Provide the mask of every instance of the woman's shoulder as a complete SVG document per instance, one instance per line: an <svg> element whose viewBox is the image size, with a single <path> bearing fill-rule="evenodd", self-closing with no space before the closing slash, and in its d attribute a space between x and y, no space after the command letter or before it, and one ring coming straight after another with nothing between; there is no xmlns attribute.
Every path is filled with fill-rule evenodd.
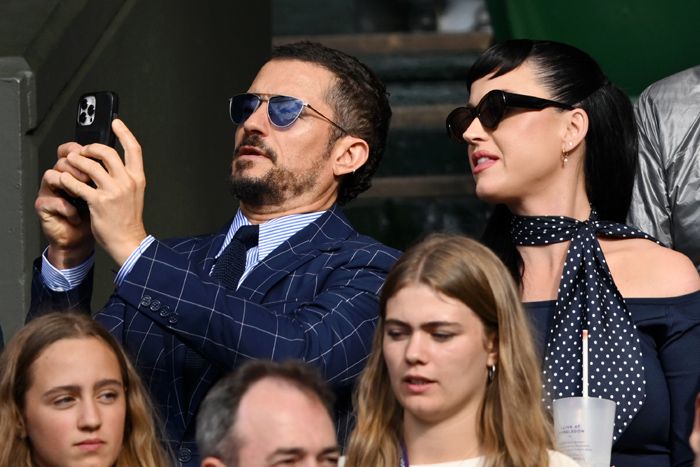
<svg viewBox="0 0 700 467"><path fill-rule="evenodd" d="M645 239L623 239L615 240L601 239L601 245L612 275L618 288L624 297L673 297L691 293L700 289L700 277L695 267L688 257L678 252Z"/></svg>
<svg viewBox="0 0 700 467"><path fill-rule="evenodd" d="M579 467L579 464L571 458L564 454L560 452L552 450L549 450L549 467Z"/></svg>

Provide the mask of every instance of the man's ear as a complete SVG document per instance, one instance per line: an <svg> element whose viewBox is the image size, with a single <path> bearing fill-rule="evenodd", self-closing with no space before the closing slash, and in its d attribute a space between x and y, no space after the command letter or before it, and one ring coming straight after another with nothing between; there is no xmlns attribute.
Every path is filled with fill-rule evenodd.
<svg viewBox="0 0 700 467"><path fill-rule="evenodd" d="M341 176L355 171L367 162L369 155L369 146L365 140L352 136L344 136L336 142L331 153L333 160L333 171L335 176Z"/></svg>
<svg viewBox="0 0 700 467"><path fill-rule="evenodd" d="M218 459L214 457L205 457L201 462L200 467L226 467L226 465Z"/></svg>

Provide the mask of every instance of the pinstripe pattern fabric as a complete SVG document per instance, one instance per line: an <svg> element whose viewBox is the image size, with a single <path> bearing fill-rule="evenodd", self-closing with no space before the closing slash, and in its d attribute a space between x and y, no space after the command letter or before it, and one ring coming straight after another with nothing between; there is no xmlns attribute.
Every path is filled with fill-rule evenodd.
<svg viewBox="0 0 700 467"><path fill-rule="evenodd" d="M83 263L73 268L61 270L56 269L47 259L48 246L42 254L42 274L45 283L50 285L52 290L62 292L77 287L87 276L94 264L95 258L94 253Z"/></svg>
<svg viewBox="0 0 700 467"><path fill-rule="evenodd" d="M126 276L131 270L133 266L153 242L156 241L155 237L148 235L127 259L117 273L114 281L116 285L120 285L123 281Z"/></svg>
<svg viewBox="0 0 700 467"><path fill-rule="evenodd" d="M370 349L378 311L377 295L388 271L400 253L354 231L338 207L334 207L280 245L254 268L235 291L226 289L208 276L229 226L217 235L152 242L105 306L96 316L127 348L156 401L172 447L177 454L182 447L195 451L193 429L195 411L208 389L223 375L245 360L253 358L283 359L296 358L316 364L339 395L339 435L342 442L348 425L349 396L355 379L363 368ZM91 281L67 293L55 293L41 283L38 260L32 290L32 303L28 319L51 309L70 309L89 310ZM182 372L186 348L199 352L208 363L202 370L189 402L184 399ZM194 454L191 461L181 465L199 465Z"/></svg>

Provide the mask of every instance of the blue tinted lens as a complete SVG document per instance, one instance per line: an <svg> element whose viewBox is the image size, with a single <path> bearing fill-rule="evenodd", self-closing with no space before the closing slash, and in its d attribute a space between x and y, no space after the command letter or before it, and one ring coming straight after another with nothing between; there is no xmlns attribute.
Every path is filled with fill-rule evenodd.
<svg viewBox="0 0 700 467"><path fill-rule="evenodd" d="M253 94L240 94L232 98L230 104L230 119L236 124L241 124L258 108L261 102L260 98Z"/></svg>
<svg viewBox="0 0 700 467"><path fill-rule="evenodd" d="M286 96L274 96L270 98L268 105L268 114L271 122L278 127L285 128L294 123L301 113L304 107L304 102L297 98Z"/></svg>

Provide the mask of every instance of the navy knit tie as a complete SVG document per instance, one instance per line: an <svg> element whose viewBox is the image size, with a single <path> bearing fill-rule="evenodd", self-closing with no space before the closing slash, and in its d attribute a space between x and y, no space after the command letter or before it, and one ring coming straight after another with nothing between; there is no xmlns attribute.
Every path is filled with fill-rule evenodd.
<svg viewBox="0 0 700 467"><path fill-rule="evenodd" d="M244 225L238 229L229 244L224 250L217 260L210 277L217 279L226 287L233 290L237 289L239 280L245 270L247 250L258 244L258 237L259 225Z"/></svg>
<svg viewBox="0 0 700 467"><path fill-rule="evenodd" d="M645 376L639 337L623 299L613 280L596 235L618 238L639 238L654 239L640 231L622 224L598 220L594 209L589 220L583 221L561 216L533 217L512 216L511 235L515 244L524 246L552 244L571 240L559 286L552 325L548 331L543 367L546 402L549 409L553 399L582 395L582 329L589 329L589 396L613 400L617 405L613 439L617 440L645 401Z"/></svg>

